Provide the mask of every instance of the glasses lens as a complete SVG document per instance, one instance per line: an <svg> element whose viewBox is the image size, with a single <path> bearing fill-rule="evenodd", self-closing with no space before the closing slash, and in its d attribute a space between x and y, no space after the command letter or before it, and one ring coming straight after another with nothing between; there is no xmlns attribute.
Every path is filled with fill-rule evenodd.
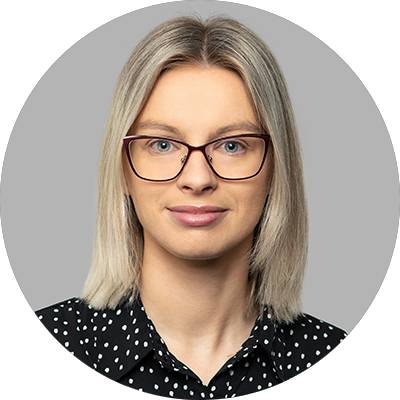
<svg viewBox="0 0 400 400"><path fill-rule="evenodd" d="M129 152L132 164L137 173L142 177L154 180L163 180L173 178L178 173L181 168L188 151L188 149L183 145L179 143L168 139L153 138L141 138L130 141L129 148Z"/></svg>
<svg viewBox="0 0 400 400"><path fill-rule="evenodd" d="M206 147L206 152L210 160L213 167L219 175L225 178L245 178L257 173L263 160L265 148L265 142L262 138L246 136L228 139L224 139L213 143Z"/></svg>
<svg viewBox="0 0 400 400"><path fill-rule="evenodd" d="M132 164L137 173L142 177L154 180L164 180L173 178L179 173L188 154L188 148L182 144L166 138L141 138L130 141L129 152ZM222 139L207 146L206 153L211 164L217 173L224 178L230 178L237 179L249 177L257 173L263 160L265 148L265 142L262 138L246 136L227 139Z"/></svg>

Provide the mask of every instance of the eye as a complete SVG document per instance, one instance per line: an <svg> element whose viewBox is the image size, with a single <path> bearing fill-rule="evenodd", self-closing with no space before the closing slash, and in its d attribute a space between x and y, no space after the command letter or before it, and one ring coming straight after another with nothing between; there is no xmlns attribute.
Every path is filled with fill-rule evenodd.
<svg viewBox="0 0 400 400"><path fill-rule="evenodd" d="M161 152L165 152L168 151L169 148L173 146L173 145L170 141L163 139L156 139L158 140L153 140L149 142L148 143L148 147L149 147L153 150L157 151L161 150ZM163 145L153 147L154 144L157 144L160 143Z"/></svg>
<svg viewBox="0 0 400 400"><path fill-rule="evenodd" d="M234 150L238 148L239 145L239 151L241 147L243 151L246 149L247 145L245 145L242 141L234 140L226 140L221 142L215 147L220 148L222 145L224 151L225 149L228 154L235 154L239 152Z"/></svg>

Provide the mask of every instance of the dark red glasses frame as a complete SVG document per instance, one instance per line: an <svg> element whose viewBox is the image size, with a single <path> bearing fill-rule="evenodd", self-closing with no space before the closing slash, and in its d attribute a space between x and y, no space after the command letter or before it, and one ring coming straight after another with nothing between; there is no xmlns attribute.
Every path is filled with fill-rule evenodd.
<svg viewBox="0 0 400 400"><path fill-rule="evenodd" d="M220 178L226 180L238 180L249 179L257 175L262 168L268 151L270 140L270 135L266 133L262 134L245 134L235 135L218 138L200 146L192 146L189 144L180 140L167 137L142 135L125 136L123 139L123 148L127 156L131 168L135 174L135 175L144 180L159 182L169 181L175 179L183 170L192 152L198 150L202 152L208 164L214 173ZM249 177L241 178L227 178L223 177L216 172L206 154L205 148L212 143L228 139L237 138L239 137L257 137L263 139L265 143L263 159L257 172ZM131 141L140 138L159 139L171 141L179 143L187 147L188 149L188 153L182 166L178 173L173 177L168 179L158 180L145 178L139 175L133 166L129 152L129 145Z"/></svg>

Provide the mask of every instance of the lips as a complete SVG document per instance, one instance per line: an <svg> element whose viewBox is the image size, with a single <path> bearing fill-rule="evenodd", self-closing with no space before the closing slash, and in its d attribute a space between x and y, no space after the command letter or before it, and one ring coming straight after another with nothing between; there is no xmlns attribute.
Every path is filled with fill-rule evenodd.
<svg viewBox="0 0 400 400"><path fill-rule="evenodd" d="M220 212L225 211L228 209L222 207L210 205L195 206L193 205L180 205L176 206L167 208L171 211L183 213L198 214L210 213L215 212Z"/></svg>
<svg viewBox="0 0 400 400"><path fill-rule="evenodd" d="M185 225L190 226L203 226L211 224L216 221L221 220L228 210L224 208L215 206L190 206L186 205L184 206L179 206L168 208L174 218L174 220Z"/></svg>

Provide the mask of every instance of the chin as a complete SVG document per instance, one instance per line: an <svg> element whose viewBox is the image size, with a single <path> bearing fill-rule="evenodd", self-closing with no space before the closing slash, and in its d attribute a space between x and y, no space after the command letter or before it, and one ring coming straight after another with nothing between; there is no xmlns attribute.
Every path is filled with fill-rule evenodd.
<svg viewBox="0 0 400 400"><path fill-rule="evenodd" d="M186 245L184 250L183 248L175 249L169 249L169 252L178 258L188 260L208 260L217 258L221 256L221 251L216 250L212 251L208 245L202 247L196 246L190 247L190 245Z"/></svg>

